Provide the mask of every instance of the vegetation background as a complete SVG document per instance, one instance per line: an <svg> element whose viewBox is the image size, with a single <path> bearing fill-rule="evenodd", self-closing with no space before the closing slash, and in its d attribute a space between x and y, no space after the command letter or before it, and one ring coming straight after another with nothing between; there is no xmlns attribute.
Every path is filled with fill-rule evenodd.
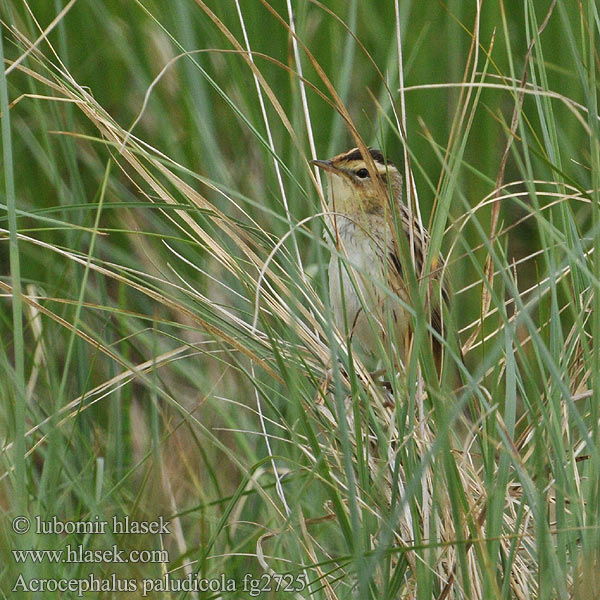
<svg viewBox="0 0 600 600"><path fill-rule="evenodd" d="M595 0L421 1L194 0L109 2L93 0L2 0L2 173L0 223L0 382L2 547L1 586L4 597L50 597L15 587L19 573L29 582L106 580L113 586L84 597L121 597L115 580L137 580L126 597L142 597L142 580L153 581L155 598L247 598L243 575L251 573L265 598L597 598L600 594L600 465L599 440L600 376L599 245L600 145L598 111L600 14ZM431 256L441 247L455 294L448 311L446 366L440 383L432 372L430 353L425 344L400 373L387 347L378 358L392 391L377 385L331 322L325 274L331 251L323 241L322 193L309 159L329 157L357 144L358 135L404 168L406 151L422 217L432 233ZM168 519L170 535L14 534L13 519L19 515L67 521ZM91 564L31 559L20 565L14 549L112 548L167 551L169 561ZM236 593L164 591L166 585L197 576L207 581L234 580ZM414 318L418 339L427 327L417 310ZM466 357L458 360L457 338Z"/></svg>

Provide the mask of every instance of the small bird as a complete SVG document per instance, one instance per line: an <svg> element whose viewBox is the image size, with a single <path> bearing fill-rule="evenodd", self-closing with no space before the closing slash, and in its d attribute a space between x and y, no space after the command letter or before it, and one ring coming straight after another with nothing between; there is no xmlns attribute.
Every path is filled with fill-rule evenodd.
<svg viewBox="0 0 600 600"><path fill-rule="evenodd" d="M412 243L416 278L427 276L422 271L425 251L429 238L428 233L418 220L411 216L403 200L403 178L397 168L385 158L380 150L368 148L371 161L366 159L357 147L327 160L313 160L313 164L325 170L328 180L328 215L336 251L347 257L347 261L340 261L338 253L332 253L329 265L329 278L330 296L336 324L340 330L358 341L368 355L376 352L380 342L386 343L391 326L398 360L405 361L410 343L411 321L410 314L402 303L411 306L409 287L405 279L393 222L392 201L400 224L399 230L407 235L409 249ZM439 302L433 293L428 293L427 308L434 328L441 333L442 327ZM436 261L430 281L436 280L441 261ZM434 340L434 349L439 368L440 344ZM391 290L402 302L389 293L386 289Z"/></svg>

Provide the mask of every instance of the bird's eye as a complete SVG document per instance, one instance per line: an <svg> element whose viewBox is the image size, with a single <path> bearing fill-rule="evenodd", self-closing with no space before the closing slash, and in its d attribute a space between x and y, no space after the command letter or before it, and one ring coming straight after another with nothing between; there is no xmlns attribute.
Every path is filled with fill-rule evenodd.
<svg viewBox="0 0 600 600"><path fill-rule="evenodd" d="M355 172L356 176L362 179L369 177L369 173L367 169L365 168L361 168Z"/></svg>

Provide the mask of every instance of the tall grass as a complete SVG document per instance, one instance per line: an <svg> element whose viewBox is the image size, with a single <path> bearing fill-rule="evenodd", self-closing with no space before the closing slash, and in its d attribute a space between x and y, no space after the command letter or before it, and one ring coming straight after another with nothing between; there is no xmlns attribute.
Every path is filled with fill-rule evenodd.
<svg viewBox="0 0 600 600"><path fill-rule="evenodd" d="M599 314L599 231L598 10L594 0L505 3L333 2L101 2L1 3L5 75L1 78L3 171L0 244L2 429L2 591L21 597L47 597L36 589L53 581L104 580L107 587L85 597L142 597L144 582L166 598L165 583L202 577L214 590L170 593L175 598L252 597L262 584L264 598L596 598L600 593ZM442 275L454 292L445 312L444 368L439 378L430 349L422 280L409 268L410 244L402 248L412 297L413 351L401 368L392 343L383 342L376 356L365 357L333 322L326 271L332 254L346 266L347 258L329 245L322 182L307 162L364 144L380 147L405 173L407 200L432 233L425 269L434 269L440 251L445 257ZM17 562L13 549L65 549L68 545L86 550L165 550L169 556L153 563ZM35 533L36 516L45 521L169 520L169 534ZM16 535L13 520L22 514L34 525L28 534ZM382 368L385 386L371 373ZM221 575L236 591L221 589Z"/></svg>

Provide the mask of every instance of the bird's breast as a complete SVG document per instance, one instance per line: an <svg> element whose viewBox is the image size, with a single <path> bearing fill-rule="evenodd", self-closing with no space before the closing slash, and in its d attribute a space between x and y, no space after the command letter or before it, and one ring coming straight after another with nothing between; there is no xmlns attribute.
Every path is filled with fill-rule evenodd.
<svg viewBox="0 0 600 600"><path fill-rule="evenodd" d="M389 316L393 319L395 329L402 331L408 322L408 316L395 299L385 290L390 288L389 277L395 275L390 270L387 256L392 247L390 240L385 240L383 236L375 236L378 227L369 228L349 218L343 217L336 219L338 247L336 252L332 252L329 268L329 279L330 295L335 321L341 332L358 340L367 352L371 352L378 347L377 337L385 337L385 324ZM390 311L386 313L386 307L390 307ZM399 289L395 284L392 288Z"/></svg>

